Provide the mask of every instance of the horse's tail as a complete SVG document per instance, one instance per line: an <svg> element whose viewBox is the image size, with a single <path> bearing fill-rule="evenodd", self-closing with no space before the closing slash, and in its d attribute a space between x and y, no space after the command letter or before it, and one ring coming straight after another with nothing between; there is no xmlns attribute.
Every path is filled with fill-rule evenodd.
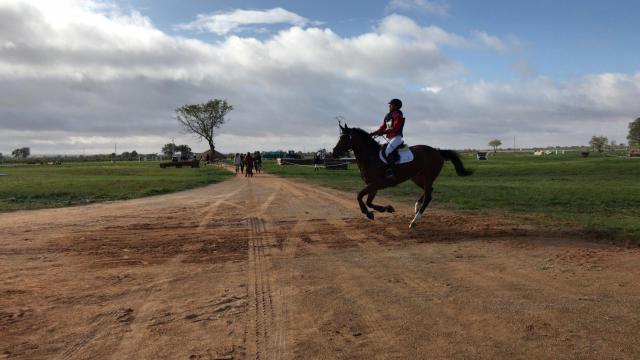
<svg viewBox="0 0 640 360"><path fill-rule="evenodd" d="M438 150L440 154L444 159L452 162L455 168L456 172L458 176L468 176L473 174L473 171L465 168L461 160L459 155L456 151L450 150Z"/></svg>

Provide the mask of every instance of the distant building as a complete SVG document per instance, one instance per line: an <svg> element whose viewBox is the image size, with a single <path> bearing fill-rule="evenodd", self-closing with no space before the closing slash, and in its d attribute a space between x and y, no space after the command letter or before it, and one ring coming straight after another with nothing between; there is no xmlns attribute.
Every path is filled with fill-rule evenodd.
<svg viewBox="0 0 640 360"><path fill-rule="evenodd" d="M207 151L200 153L196 155L196 159L200 161L212 162L226 159L226 156L221 153L217 151L214 151L213 156L211 150L207 150Z"/></svg>
<svg viewBox="0 0 640 360"><path fill-rule="evenodd" d="M140 154L138 158L139 161L162 161L163 159L163 155L159 154Z"/></svg>

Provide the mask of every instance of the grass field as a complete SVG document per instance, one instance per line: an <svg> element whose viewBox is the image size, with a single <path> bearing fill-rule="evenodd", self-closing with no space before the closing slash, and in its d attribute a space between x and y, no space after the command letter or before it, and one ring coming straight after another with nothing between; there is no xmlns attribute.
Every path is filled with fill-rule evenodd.
<svg viewBox="0 0 640 360"><path fill-rule="evenodd" d="M220 181L232 175L228 172L218 167L192 168L173 168L161 169L158 162L97 162L95 163L69 163L61 165L8 165L0 166L0 173L8 175L0 177L0 211L5 211L57 207L84 204L102 201L126 199L166 193L201 186Z"/></svg>
<svg viewBox="0 0 640 360"><path fill-rule="evenodd" d="M640 160L622 157L594 156L582 159L577 153L555 156L534 157L530 154L497 153L491 155L489 161L476 161L469 153L463 156L465 165L475 170L475 175L468 177L456 177L451 164L447 164L435 185L433 206L443 206L474 210L497 209L517 214L534 214L542 224L561 226L565 224L579 225L584 231L603 236L629 239L640 244ZM319 185L354 192L364 187L357 168L354 164L348 171L332 171L322 170L315 173L311 167L293 166L277 166L273 161L265 164L265 171L281 176L300 177ZM383 190L380 195L413 202L420 194L420 190L412 183L408 182L391 189Z"/></svg>

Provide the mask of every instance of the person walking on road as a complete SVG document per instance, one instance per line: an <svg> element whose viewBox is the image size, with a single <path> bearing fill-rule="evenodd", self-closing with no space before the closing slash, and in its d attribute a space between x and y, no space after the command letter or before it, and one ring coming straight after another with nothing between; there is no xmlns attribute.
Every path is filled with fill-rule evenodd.
<svg viewBox="0 0 640 360"><path fill-rule="evenodd" d="M244 159L246 168L245 177L252 177L253 175L253 158L250 152L247 152Z"/></svg>
<svg viewBox="0 0 640 360"><path fill-rule="evenodd" d="M261 173L262 164L262 160L261 153L258 151L257 150L254 154L254 168L258 174Z"/></svg>
<svg viewBox="0 0 640 360"><path fill-rule="evenodd" d="M235 170L236 176L240 171L240 173L242 172L241 167L242 169L242 160L240 154L241 153L236 153L235 156L234 160Z"/></svg>

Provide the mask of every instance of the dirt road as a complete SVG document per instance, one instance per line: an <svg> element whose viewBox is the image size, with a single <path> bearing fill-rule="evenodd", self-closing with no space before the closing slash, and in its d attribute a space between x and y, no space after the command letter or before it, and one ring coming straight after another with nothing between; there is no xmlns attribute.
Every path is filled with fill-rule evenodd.
<svg viewBox="0 0 640 360"><path fill-rule="evenodd" d="M397 214L379 216L373 223L359 214L354 195L314 187L265 175L250 179L239 177L208 187L157 197L72 208L0 214L0 358L41 359L411 359L485 358L582 359L640 358L640 251L570 239L478 215L468 215L428 210L417 231L408 230L411 209L400 206Z"/></svg>

